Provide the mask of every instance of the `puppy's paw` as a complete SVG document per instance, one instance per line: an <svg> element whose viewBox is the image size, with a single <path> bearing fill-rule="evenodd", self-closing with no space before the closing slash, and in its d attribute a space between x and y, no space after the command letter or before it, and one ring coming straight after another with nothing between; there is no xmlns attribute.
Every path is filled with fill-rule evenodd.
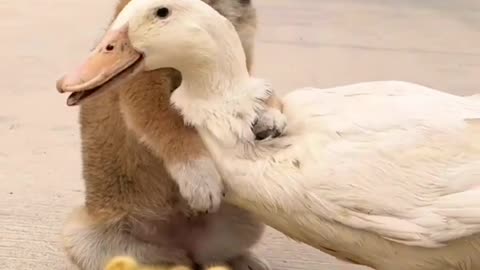
<svg viewBox="0 0 480 270"><path fill-rule="evenodd" d="M182 164L177 166L173 166L170 170L173 178L177 183L181 194L191 208L193 215L210 213L218 210L224 195L223 183L221 177L216 168L212 160L206 158L187 162L187 164Z"/></svg>
<svg viewBox="0 0 480 270"><path fill-rule="evenodd" d="M279 136L285 132L287 127L287 121L285 115L279 110L275 108L267 108L259 114L257 120L254 124L252 130L255 135L257 140L263 140L267 138L274 138Z"/></svg>

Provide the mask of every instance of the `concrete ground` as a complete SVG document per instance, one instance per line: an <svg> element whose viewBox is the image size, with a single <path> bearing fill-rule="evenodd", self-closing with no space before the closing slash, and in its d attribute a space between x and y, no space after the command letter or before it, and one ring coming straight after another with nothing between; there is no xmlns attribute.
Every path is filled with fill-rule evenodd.
<svg viewBox="0 0 480 270"><path fill-rule="evenodd" d="M65 97L58 94L54 89L55 80L86 53L110 16L113 0L1 0L0 5L0 30L2 34L0 46L0 162L0 270L34 270L68 269L59 242L59 233L65 216L73 206L82 203L83 189L76 110L65 106ZM259 76L271 79L279 91L305 86L325 87L368 80L392 79L412 81L459 94L478 92L480 62L480 1L473 0L253 0L259 10L260 22L255 72ZM274 231L269 231L259 249L277 270L290 269L351 270L363 268L349 266L321 253L286 239Z"/></svg>

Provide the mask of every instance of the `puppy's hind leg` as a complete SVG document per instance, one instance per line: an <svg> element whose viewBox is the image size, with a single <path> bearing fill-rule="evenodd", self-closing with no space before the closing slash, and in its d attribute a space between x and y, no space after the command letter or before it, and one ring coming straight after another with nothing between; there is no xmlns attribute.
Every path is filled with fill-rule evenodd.
<svg viewBox="0 0 480 270"><path fill-rule="evenodd" d="M203 220L205 227L196 234L196 240L194 244L194 258L195 262L206 266L227 264L231 266L233 270L270 270L268 263L249 250L260 240L266 226L261 223L250 213L228 203L224 203L216 214L204 216Z"/></svg>
<svg viewBox="0 0 480 270"><path fill-rule="evenodd" d="M167 247L161 247L147 243L137 239L127 232L121 229L120 225L108 225L95 223L94 219L89 216L85 208L83 207L76 210L72 213L65 226L63 232L63 240L64 248L71 262L82 270L103 270L107 263L113 258L117 256L130 256L136 259L140 263L155 266L164 266L168 264L191 265L191 262L183 251L178 249Z"/></svg>

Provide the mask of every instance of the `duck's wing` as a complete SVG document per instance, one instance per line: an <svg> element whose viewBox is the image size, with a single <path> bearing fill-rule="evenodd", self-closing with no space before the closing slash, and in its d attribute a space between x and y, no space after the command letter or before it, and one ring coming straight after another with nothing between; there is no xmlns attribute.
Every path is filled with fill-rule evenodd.
<svg viewBox="0 0 480 270"><path fill-rule="evenodd" d="M299 134L303 151L298 152L304 188L306 192L305 202L315 214L353 227L375 233L386 239L406 244L427 247L441 246L449 241L480 232L480 99L458 97L413 84L397 82L373 82L323 90L303 90L287 95L284 100L290 134Z"/></svg>

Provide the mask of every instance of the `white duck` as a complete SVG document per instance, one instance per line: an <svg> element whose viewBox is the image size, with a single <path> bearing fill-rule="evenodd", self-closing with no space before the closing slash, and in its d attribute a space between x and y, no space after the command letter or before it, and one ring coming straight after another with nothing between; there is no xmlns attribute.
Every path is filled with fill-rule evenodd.
<svg viewBox="0 0 480 270"><path fill-rule="evenodd" d="M480 269L480 139L480 99L459 97L414 84L399 82L370 82L322 90L310 89L297 90L283 97L283 112L288 122L288 131L280 138L255 142L250 126L256 115L264 106L263 102L271 93L268 85L249 76L239 38L229 22L200 0L132 0L118 17L107 34L113 45L123 47L109 55L108 48L100 52L93 52L86 64L67 76L59 85L60 91L73 92L68 101L73 105L86 93L105 84L113 77L122 76L130 70L151 70L167 67L177 68L182 74L182 84L172 95L172 102L183 114L186 121L196 126L215 158L229 188L228 200L255 213L268 224L289 236L345 260L383 270L467 270Z"/></svg>

